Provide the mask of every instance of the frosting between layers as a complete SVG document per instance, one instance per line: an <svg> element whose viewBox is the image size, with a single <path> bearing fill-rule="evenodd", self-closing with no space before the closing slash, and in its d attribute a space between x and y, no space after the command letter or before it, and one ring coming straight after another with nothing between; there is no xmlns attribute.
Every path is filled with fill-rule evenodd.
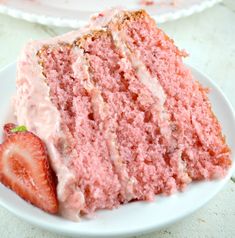
<svg viewBox="0 0 235 238"><path fill-rule="evenodd" d="M162 123L160 130L161 130L165 129L164 133L169 138L170 136L171 131L169 129L169 115L165 112L164 108L164 104L166 99L166 95L164 91L157 78L153 78L148 71L143 63L137 55L131 52L130 51L123 40L123 36L113 30L112 33L113 38L116 45L122 52L125 57L129 59L132 65L136 71L138 77L143 84L154 96L157 101L155 105L155 107L159 113L159 118Z"/></svg>
<svg viewBox="0 0 235 238"><path fill-rule="evenodd" d="M171 124L170 119L170 115L165 111L164 104L166 100L166 95L164 90L159 81L156 77L151 76L150 72L142 61L140 56L137 52L133 53L128 47L125 42L125 35L122 33L117 31L112 25L118 19L114 19L110 25L111 30L114 41L116 45L122 52L125 57L129 59L132 65L136 70L137 75L140 80L145 86L154 96L156 100L155 104L154 104L152 109L158 112L159 118L159 124L160 130L162 134L172 144L172 130L170 124ZM182 149L178 148L171 157L175 157L178 162L178 172L180 175L180 179L186 183L190 183L191 179L188 175L186 171L186 165L182 158Z"/></svg>
<svg viewBox="0 0 235 238"><path fill-rule="evenodd" d="M133 185L134 181L133 177L129 179L128 174L120 156L116 140L115 134L111 131L110 127L112 127L112 118L107 118L108 105L105 102L101 94L100 90L96 87L89 74L89 64L85 58L82 54L80 58L79 56L76 61L72 67L74 71L74 75L79 78L84 78L79 76L80 74L79 65L83 66L84 73L86 74L86 81L82 81L84 88L90 93L91 97L92 105L93 105L94 117L103 121L100 125L100 130L103 130L104 135L108 148L109 148L110 158L115 167L115 170L119 178L123 188L122 195L125 201L131 200L134 196ZM82 50L74 48L74 51L82 51Z"/></svg>

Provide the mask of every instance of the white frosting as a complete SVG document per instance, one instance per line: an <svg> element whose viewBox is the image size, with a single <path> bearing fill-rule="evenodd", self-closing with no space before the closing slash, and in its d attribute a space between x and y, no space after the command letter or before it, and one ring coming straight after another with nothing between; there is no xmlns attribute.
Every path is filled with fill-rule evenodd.
<svg viewBox="0 0 235 238"><path fill-rule="evenodd" d="M92 28L93 27L97 28L97 26L103 27L105 28L115 17L119 17L119 15L123 12L123 8L119 7L120 8L115 8L107 10L101 13L96 14L92 16L89 24Z"/></svg>
<svg viewBox="0 0 235 238"><path fill-rule="evenodd" d="M166 95L164 91L157 78L156 77L152 77L144 64L136 57L135 58L132 54L131 59L131 61L133 65L133 67L137 70L136 72L139 77L141 81L151 92L154 96L154 97L158 98L159 102L160 106L161 104L162 110L166 99Z"/></svg>
<svg viewBox="0 0 235 238"><path fill-rule="evenodd" d="M141 81L152 93L159 101L162 108L164 104L166 99L166 95L164 91L164 90L156 77L154 78L152 77L144 64L140 59L141 57L136 53L134 54L130 52L130 51L123 40L123 37L125 40L125 36L120 34L120 33L113 30L112 33L113 38L116 45L121 51L125 57L126 57L131 61L132 65L136 70L137 75Z"/></svg>
<svg viewBox="0 0 235 238"><path fill-rule="evenodd" d="M17 84L17 94L15 98L15 111L17 118L17 122L21 125L25 125L31 131L37 133L38 136L45 139L45 140L49 140L52 135L58 133L60 130L60 117L59 113L56 108L51 102L49 96L49 88L45 82L41 70L41 68L38 64L34 55L36 54L35 48L33 43L31 43L24 52L24 53L19 60L18 67L18 72L16 86ZM35 67L31 67L32 64Z"/></svg>

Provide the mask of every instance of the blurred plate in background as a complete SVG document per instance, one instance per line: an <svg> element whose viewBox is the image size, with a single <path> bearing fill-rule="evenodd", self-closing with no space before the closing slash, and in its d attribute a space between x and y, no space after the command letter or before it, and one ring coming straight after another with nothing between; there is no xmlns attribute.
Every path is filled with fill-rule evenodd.
<svg viewBox="0 0 235 238"><path fill-rule="evenodd" d="M102 11L105 9L113 7L123 7L129 10L143 8L147 10L155 19L158 23L162 23L168 21L191 15L195 13L200 12L223 0L154 0L155 4L148 6L144 6L140 4L140 0L74 0L11 0L0 0L0 12L11 16L17 18L46 25L52 25L56 26L76 28L84 25L92 14Z"/></svg>

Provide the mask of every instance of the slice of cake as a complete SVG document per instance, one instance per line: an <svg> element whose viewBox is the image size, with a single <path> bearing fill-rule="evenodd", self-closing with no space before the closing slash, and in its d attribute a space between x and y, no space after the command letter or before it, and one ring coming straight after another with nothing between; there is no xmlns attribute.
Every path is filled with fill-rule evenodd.
<svg viewBox="0 0 235 238"><path fill-rule="evenodd" d="M57 192L61 214L75 221L81 214L89 214L99 209L110 209L134 200L153 200L155 194L163 193L167 195L182 189L193 180L211 179L224 177L231 163L230 152L218 122L212 111L207 95L207 89L203 88L193 77L189 69L183 64L182 59L187 53L178 49L167 35L159 29L145 11L136 11L132 12L117 10L99 14L93 18L88 26L78 31L46 41L35 41L28 44L25 48L18 63L17 86L17 94L15 98L15 111L18 125L24 125L46 143L50 156L51 164L58 178Z"/></svg>

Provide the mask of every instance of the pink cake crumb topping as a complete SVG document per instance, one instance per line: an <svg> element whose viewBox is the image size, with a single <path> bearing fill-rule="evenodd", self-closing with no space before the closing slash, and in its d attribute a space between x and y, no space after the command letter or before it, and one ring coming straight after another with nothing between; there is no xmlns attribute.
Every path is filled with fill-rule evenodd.
<svg viewBox="0 0 235 238"><path fill-rule="evenodd" d="M112 208L134 200L153 200L155 194L162 193L166 195L182 190L193 180L220 178L224 176L231 163L230 152L221 131L221 127L212 111L206 90L194 79L182 60L187 54L176 47L171 39L156 27L155 23L144 11L128 12L117 10L100 14L93 18L90 26L72 35L46 43L35 44L35 49L30 51L31 55L19 64L18 96L15 101L18 108L27 102L31 105L24 109L24 115L20 110L16 111L17 120L42 137L49 148L52 164L58 178L57 192L62 215L74 220L81 214L90 214L99 209ZM31 114L29 108L34 108L39 116L34 118L34 123L27 115ZM52 120L42 121L41 113L53 114ZM36 93L28 95L32 88L30 84L39 86L42 92L33 87ZM48 128L46 135L41 128L44 122ZM31 71L36 66L37 72ZM42 104L47 110L43 110Z"/></svg>

